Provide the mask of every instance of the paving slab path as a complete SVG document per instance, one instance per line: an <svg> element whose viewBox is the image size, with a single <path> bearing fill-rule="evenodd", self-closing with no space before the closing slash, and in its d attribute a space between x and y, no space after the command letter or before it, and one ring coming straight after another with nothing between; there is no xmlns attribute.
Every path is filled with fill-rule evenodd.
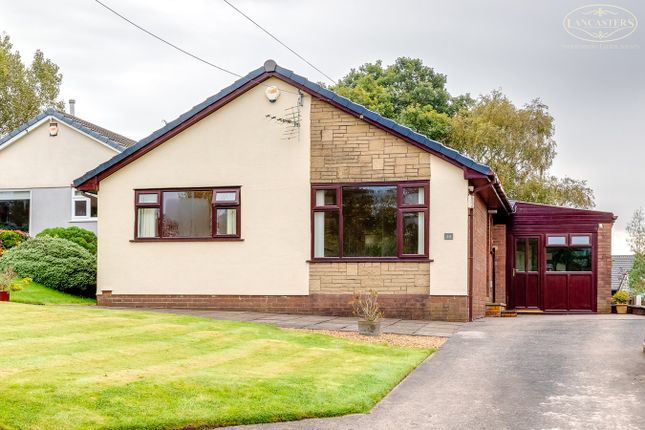
<svg viewBox="0 0 645 430"><path fill-rule="evenodd" d="M464 325L444 345L440 350L423 363L367 414L281 423L234 427L239 430L308 430L462 429L511 429L634 430L645 429L645 355L641 349L645 334L645 318L632 315L577 315L535 316L531 315L514 318L488 318Z"/></svg>
<svg viewBox="0 0 645 430"><path fill-rule="evenodd" d="M142 310L191 315L220 320L232 320L274 324L280 327L320 330L357 331L357 318L351 317L342 317L311 315L279 314L255 312L195 310L183 309L139 309ZM382 319L382 332L407 335L426 336L449 337L459 330L465 323L436 321L391 319ZM133 308L123 308L131 310Z"/></svg>

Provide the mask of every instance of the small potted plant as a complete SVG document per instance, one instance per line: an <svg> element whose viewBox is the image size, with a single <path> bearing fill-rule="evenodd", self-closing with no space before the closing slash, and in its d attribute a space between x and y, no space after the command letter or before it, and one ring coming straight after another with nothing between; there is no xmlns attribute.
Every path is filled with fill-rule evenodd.
<svg viewBox="0 0 645 430"><path fill-rule="evenodd" d="M612 296L612 300L615 305L617 314L627 314L627 304L629 303L630 297L629 293L623 290L619 290Z"/></svg>
<svg viewBox="0 0 645 430"><path fill-rule="evenodd" d="M382 313L378 301L378 292L374 290L371 290L367 293L357 295L352 303L354 315L359 318L358 323L359 334L369 336L378 336L381 332L381 323Z"/></svg>
<svg viewBox="0 0 645 430"><path fill-rule="evenodd" d="M10 291L16 291L22 289L22 281L16 282L17 275L14 271L12 267L8 266L0 273L0 301L9 301L10 297Z"/></svg>

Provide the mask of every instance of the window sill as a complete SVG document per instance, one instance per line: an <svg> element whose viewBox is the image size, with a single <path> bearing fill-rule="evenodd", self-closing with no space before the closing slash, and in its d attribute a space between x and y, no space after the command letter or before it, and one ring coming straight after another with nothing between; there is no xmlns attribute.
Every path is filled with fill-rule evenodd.
<svg viewBox="0 0 645 430"><path fill-rule="evenodd" d="M79 219L72 219L68 222L72 223L76 223L93 222L97 222L98 218L83 218Z"/></svg>
<svg viewBox="0 0 645 430"><path fill-rule="evenodd" d="M150 239L142 238L128 240L131 242L149 242L153 243L158 242L241 242L245 240L242 238L148 238Z"/></svg>
<svg viewBox="0 0 645 430"><path fill-rule="evenodd" d="M307 263L317 264L318 263L357 263L380 262L400 263L413 262L421 262L430 263L434 261L434 260L427 257L418 257L402 258L394 257L390 258L386 257L361 257L357 258L318 258L307 260Z"/></svg>

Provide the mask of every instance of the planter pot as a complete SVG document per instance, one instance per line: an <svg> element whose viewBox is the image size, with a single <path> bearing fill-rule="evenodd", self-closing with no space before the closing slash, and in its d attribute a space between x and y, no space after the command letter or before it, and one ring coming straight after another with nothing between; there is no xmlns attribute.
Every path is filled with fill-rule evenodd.
<svg viewBox="0 0 645 430"><path fill-rule="evenodd" d="M617 304L615 305L616 309L616 313L619 314L626 314L627 312L627 304Z"/></svg>
<svg viewBox="0 0 645 430"><path fill-rule="evenodd" d="M0 301L9 301L9 292L7 291L0 291Z"/></svg>
<svg viewBox="0 0 645 430"><path fill-rule="evenodd" d="M359 334L367 336L376 336L380 335L381 331L381 321L375 321L359 320L358 323Z"/></svg>

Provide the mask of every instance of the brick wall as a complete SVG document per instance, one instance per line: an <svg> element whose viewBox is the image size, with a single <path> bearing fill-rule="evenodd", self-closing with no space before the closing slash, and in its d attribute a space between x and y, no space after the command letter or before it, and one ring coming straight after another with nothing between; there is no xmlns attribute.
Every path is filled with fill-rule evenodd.
<svg viewBox="0 0 645 430"><path fill-rule="evenodd" d="M611 313L611 271L612 267L611 256L611 250L612 224L603 224L603 228L598 229L597 242L598 240L597 249L597 312L602 313Z"/></svg>
<svg viewBox="0 0 645 430"><path fill-rule="evenodd" d="M459 321L463 322L468 321L468 296L434 295L431 296L428 304L430 317L432 320L451 321Z"/></svg>
<svg viewBox="0 0 645 430"><path fill-rule="evenodd" d="M480 318L485 316L485 306L488 301L489 267L490 248L489 235L489 218L486 205L480 196L476 196L473 212L473 248L472 305L473 309L472 313L473 319Z"/></svg>
<svg viewBox="0 0 645 430"><path fill-rule="evenodd" d="M354 297L350 294L313 294L305 296L232 295L129 295L113 294L109 291L105 291L97 296L97 304L101 306L174 309L198 309L265 312L297 314L312 314L342 316L352 316L351 302ZM386 318L395 318L428 320L465 321L467 317L467 298L463 296L429 296L425 294L390 294L379 296L379 302Z"/></svg>
<svg viewBox="0 0 645 430"><path fill-rule="evenodd" d="M97 296L97 305L108 306L140 308L173 309L204 309L238 311L244 311L345 316L352 316L351 302L354 297L350 294L311 294L307 296L257 296L219 295L177 295L145 294L113 294L109 291L105 291ZM468 316L466 296L429 296L425 294L387 294L379 297L379 303L386 318L417 319L421 320L436 319L448 321L465 321Z"/></svg>
<svg viewBox="0 0 645 430"><path fill-rule="evenodd" d="M430 154L360 119L346 113L323 101L313 98L311 106L311 182L345 182L430 179Z"/></svg>
<svg viewBox="0 0 645 430"><path fill-rule="evenodd" d="M362 262L358 263L335 262L331 263L311 263L309 268L310 292L314 294L318 293L327 294L336 294L347 293L352 294L373 289L382 294L429 294L430 280L430 263L418 262Z"/></svg>
<svg viewBox="0 0 645 430"><path fill-rule="evenodd" d="M495 262L495 301L499 303L507 303L506 284L506 260L507 256L506 233L506 224L497 224L492 226L492 245L496 247Z"/></svg>

